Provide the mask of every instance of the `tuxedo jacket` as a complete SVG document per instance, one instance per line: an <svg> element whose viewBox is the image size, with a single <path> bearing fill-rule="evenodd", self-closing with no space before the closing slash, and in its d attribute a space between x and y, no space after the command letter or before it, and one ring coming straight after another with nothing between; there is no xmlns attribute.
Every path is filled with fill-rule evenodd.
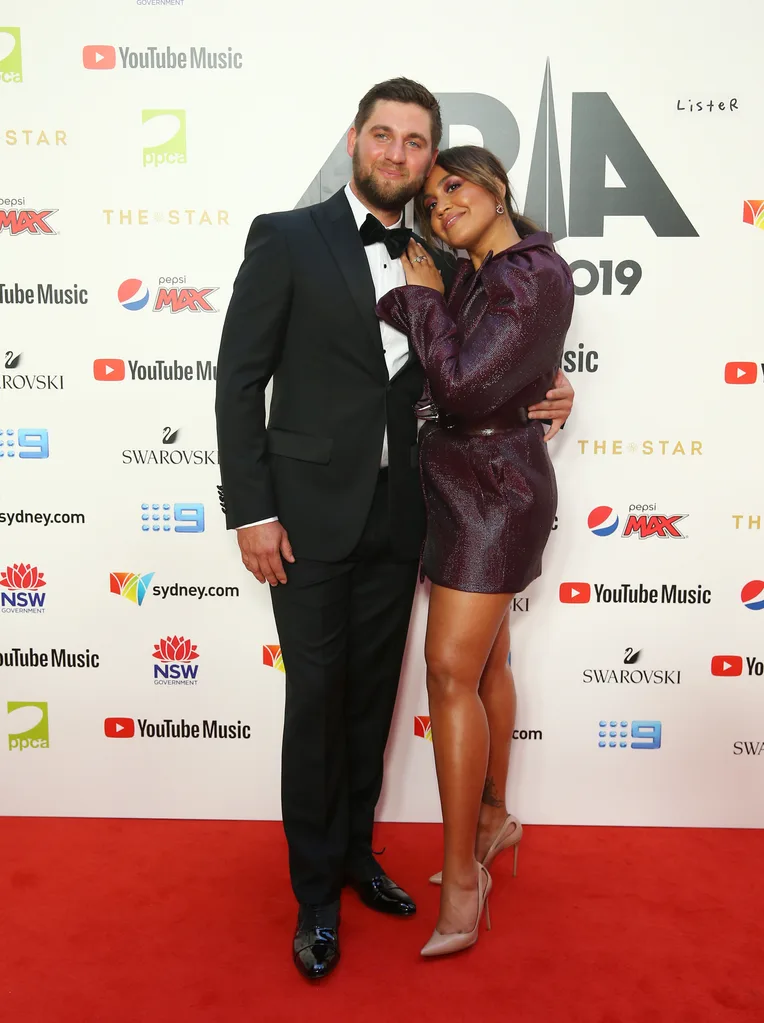
<svg viewBox="0 0 764 1023"><path fill-rule="evenodd" d="M373 281L361 238L343 189L321 204L295 210L259 216L253 221L225 320L217 366L216 412L221 480L221 501L229 529L276 515L288 533L296 557L335 562L348 557L358 541L370 509L378 476L385 427L388 433L389 496L394 558L417 559L424 534L424 509L418 472L417 423L413 408L423 391L424 375L411 347L405 365L390 379L383 352ZM448 284L452 268L440 253L432 253ZM273 380L269 419L265 422L265 388Z"/></svg>

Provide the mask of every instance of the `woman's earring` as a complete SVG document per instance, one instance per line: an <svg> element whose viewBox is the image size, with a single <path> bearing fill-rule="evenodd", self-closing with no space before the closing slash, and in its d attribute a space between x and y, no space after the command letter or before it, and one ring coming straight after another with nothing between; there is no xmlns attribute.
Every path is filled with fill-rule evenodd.
<svg viewBox="0 0 764 1023"><path fill-rule="evenodd" d="M504 214L505 210L504 206L501 204L497 204L496 208L496 212L498 216Z"/></svg>

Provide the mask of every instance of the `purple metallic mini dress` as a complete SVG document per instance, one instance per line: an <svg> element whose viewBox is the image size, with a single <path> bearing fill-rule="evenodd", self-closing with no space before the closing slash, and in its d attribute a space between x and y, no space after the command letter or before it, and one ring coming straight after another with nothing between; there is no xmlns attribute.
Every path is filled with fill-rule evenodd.
<svg viewBox="0 0 764 1023"><path fill-rule="evenodd" d="M426 423L421 432L420 465L427 512L427 532L423 557L423 570L433 583L468 592L519 593L540 575L542 555L554 522L557 500L556 482L540 422L527 420L527 406L543 399L558 369L573 310L574 292L571 271L554 249L551 234L537 231L501 253L488 255L476 272L470 261L462 259L447 302L435 289L412 285L393 289L377 305L378 316L407 335L424 368L437 419Z"/></svg>

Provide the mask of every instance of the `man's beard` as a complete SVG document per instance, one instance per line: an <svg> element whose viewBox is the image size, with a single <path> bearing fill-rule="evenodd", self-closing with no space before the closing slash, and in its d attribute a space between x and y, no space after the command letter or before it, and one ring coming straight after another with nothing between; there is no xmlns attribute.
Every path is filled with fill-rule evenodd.
<svg viewBox="0 0 764 1023"><path fill-rule="evenodd" d="M409 200L416 196L423 186L425 178L424 174L416 179L398 183L391 181L384 185L379 183L373 176L373 170L365 175L361 165L357 148L352 157L353 178L359 192L367 202L375 208L391 212L401 212Z"/></svg>

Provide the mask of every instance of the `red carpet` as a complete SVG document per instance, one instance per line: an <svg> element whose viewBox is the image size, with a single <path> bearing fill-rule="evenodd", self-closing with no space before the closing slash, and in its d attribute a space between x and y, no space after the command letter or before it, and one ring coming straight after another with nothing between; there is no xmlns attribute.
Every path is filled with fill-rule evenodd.
<svg viewBox="0 0 764 1023"><path fill-rule="evenodd" d="M526 1023L691 1023L764 1021L764 831L528 827L521 845L519 878L511 878L511 855L499 859L494 868L493 927L471 951L447 960L422 962L417 954L434 925L438 895L425 879L440 863L439 827L427 825L380 825L376 836L387 871L418 899L420 913L411 921L373 915L350 891L343 896L342 961L334 975L317 986L301 980L289 961L295 910L287 880L285 847L280 825L271 823L16 819L0 819L0 1019L5 1023L219 1023L297 1021Z"/></svg>

